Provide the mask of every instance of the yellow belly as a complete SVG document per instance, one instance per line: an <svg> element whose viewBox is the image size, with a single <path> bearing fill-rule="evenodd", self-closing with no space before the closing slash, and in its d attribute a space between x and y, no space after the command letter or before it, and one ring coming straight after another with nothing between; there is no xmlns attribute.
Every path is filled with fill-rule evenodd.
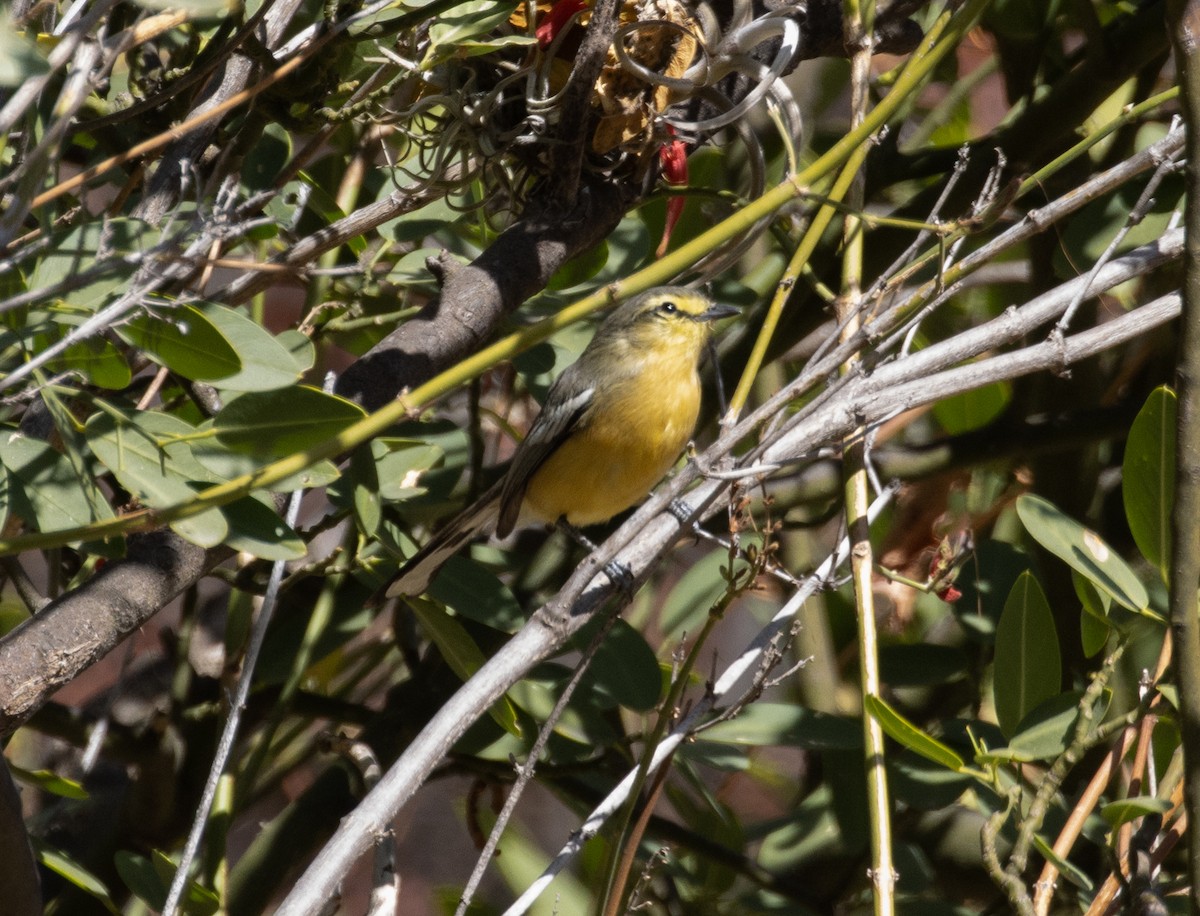
<svg viewBox="0 0 1200 916"><path fill-rule="evenodd" d="M699 409L700 391L692 370L692 383L676 387L668 394L654 390L648 398L644 385L629 384L616 387L604 404L596 404L595 419L566 440L532 476L525 495L525 511L550 524L564 516L572 525L585 526L600 523L642 500L674 464L694 431Z"/></svg>

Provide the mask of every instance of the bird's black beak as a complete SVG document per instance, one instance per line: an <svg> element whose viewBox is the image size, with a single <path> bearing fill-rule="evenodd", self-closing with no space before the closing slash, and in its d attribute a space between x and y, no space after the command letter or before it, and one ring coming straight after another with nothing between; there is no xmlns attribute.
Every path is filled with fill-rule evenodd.
<svg viewBox="0 0 1200 916"><path fill-rule="evenodd" d="M709 322L739 314L740 310L736 307L724 304L713 304L696 318L700 321Z"/></svg>

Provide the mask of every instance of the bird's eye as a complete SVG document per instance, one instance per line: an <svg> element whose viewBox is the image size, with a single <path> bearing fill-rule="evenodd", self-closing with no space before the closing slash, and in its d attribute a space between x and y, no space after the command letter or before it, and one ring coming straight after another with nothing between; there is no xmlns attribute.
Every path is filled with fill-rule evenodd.
<svg viewBox="0 0 1200 916"><path fill-rule="evenodd" d="M675 302L669 300L660 304L659 309L660 312L668 315L676 313L679 310Z"/></svg>

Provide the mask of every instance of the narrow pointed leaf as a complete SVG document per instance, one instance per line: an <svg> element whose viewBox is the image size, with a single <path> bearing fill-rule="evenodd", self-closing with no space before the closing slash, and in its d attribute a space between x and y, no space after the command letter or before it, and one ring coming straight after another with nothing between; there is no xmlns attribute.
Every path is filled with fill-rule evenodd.
<svg viewBox="0 0 1200 916"><path fill-rule="evenodd" d="M1009 595L996 630L994 690L997 719L1005 735L1012 736L1023 718L1041 702L1060 693L1061 685L1061 660L1058 638L1051 610L1039 583L1028 571L1019 576Z"/></svg>
<svg viewBox="0 0 1200 916"><path fill-rule="evenodd" d="M1171 512L1174 505L1177 396L1165 385L1152 392L1131 426L1125 448L1122 469L1122 493L1127 520L1135 542L1148 561L1158 568L1166 581L1170 554Z"/></svg>
<svg viewBox="0 0 1200 916"><path fill-rule="evenodd" d="M879 697L869 695L864 698L865 711L875 719L886 734L905 747L933 762L955 771L961 771L965 766L965 762L959 754L947 745L934 738L913 724Z"/></svg>

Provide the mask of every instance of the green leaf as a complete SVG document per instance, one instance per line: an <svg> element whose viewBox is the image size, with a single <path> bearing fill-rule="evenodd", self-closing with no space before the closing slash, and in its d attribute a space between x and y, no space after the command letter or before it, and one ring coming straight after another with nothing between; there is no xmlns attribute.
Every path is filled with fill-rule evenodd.
<svg viewBox="0 0 1200 916"><path fill-rule="evenodd" d="M271 187L292 156L292 145L290 133L276 122L268 123L246 155L240 171L243 186L254 191L260 191ZM230 0L202 0L206 3L226 3Z"/></svg>
<svg viewBox="0 0 1200 916"><path fill-rule="evenodd" d="M1078 707L1083 695L1081 691L1070 691L1051 698L1038 706L1020 723L1007 748L990 750L987 756L992 759L1026 762L1051 759L1061 754L1069 744L1079 715ZM1111 692L1107 691L1098 701L1092 713L1094 722L1101 722L1111 699Z"/></svg>
<svg viewBox="0 0 1200 916"><path fill-rule="evenodd" d="M617 741L617 735L604 711L596 705L589 702L587 696L576 693L555 724L552 732L577 746L564 752L572 759L580 759L581 748L584 755L590 756L596 748L608 747ZM509 694L515 706L539 723L547 721L573 672L566 664L542 663L510 689ZM562 761L563 746L559 743L550 749L551 757Z"/></svg>
<svg viewBox="0 0 1200 916"><path fill-rule="evenodd" d="M644 712L653 709L658 702L663 690L662 672L655 654L642 634L618 617L595 653L585 679L593 687L592 701L598 705L606 705L604 701L609 698L618 705ZM585 651L602 622L597 616L572 637L570 644L575 651Z"/></svg>
<svg viewBox="0 0 1200 916"><path fill-rule="evenodd" d="M103 500L90 500L68 459L45 442L14 432L0 433L0 460L11 476L9 483L13 490L9 495L13 510L43 532L83 526L95 521L113 517L111 511Z"/></svg>
<svg viewBox="0 0 1200 916"><path fill-rule="evenodd" d="M960 435L986 426L1003 412L1011 399L1011 386L1006 382L996 382L949 397L936 403L933 409L934 416L945 431L951 435Z"/></svg>
<svg viewBox="0 0 1200 916"><path fill-rule="evenodd" d="M233 347L212 322L193 306L178 306L169 309L169 318L148 314L139 315L115 329L117 334L128 343L143 350L149 358L188 379L214 382L234 376L242 370L242 363Z"/></svg>
<svg viewBox="0 0 1200 916"><path fill-rule="evenodd" d="M858 719L828 714L790 704L758 702L742 711L734 719L717 724L702 733L702 740L727 744L761 746L770 745L799 747L811 750L854 750L862 747L862 722Z"/></svg>
<svg viewBox="0 0 1200 916"><path fill-rule="evenodd" d="M725 550L714 550L692 563L670 592L659 613L660 627L665 634L672 635L695 632L706 618L713 603L725 590L726 582L720 571L729 561Z"/></svg>
<svg viewBox="0 0 1200 916"><path fill-rule="evenodd" d="M94 276L83 285L63 294L61 298L75 308L90 311L96 310L109 296L125 284L136 269L135 265L112 257L139 251L142 237L151 228L144 221L128 218L88 220L53 237L52 246L37 263L30 279L30 287L34 289L44 288L95 270Z"/></svg>
<svg viewBox="0 0 1200 916"><path fill-rule="evenodd" d="M437 647L447 664L461 680L466 681L485 663L486 657L462 625L433 602L423 598L404 599L425 634ZM507 733L519 738L522 732L511 702L505 697L493 705L489 712L492 717Z"/></svg>
<svg viewBox="0 0 1200 916"><path fill-rule="evenodd" d="M518 4L514 2L498 2L494 0L469 0L454 7L451 15L443 15L434 19L429 29L430 46L421 64L422 70L428 70L454 55L457 46L485 34L508 20Z"/></svg>
<svg viewBox="0 0 1200 916"><path fill-rule="evenodd" d="M1139 796L1121 799L1107 804L1102 807L1100 813L1113 829L1123 824L1151 814L1165 814L1172 806L1169 800L1150 796Z"/></svg>
<svg viewBox="0 0 1200 916"><path fill-rule="evenodd" d="M1148 610L1149 598L1145 588L1131 569L1097 534L1064 514L1050 502L1032 494L1024 494L1016 502L1017 513L1028 533L1046 549L1057 556L1127 608L1154 617Z"/></svg>
<svg viewBox="0 0 1200 916"><path fill-rule="evenodd" d="M442 567L434 578L429 589L431 596L461 616L506 633L515 633L525 622L524 611L506 586L494 575L475 562L465 557L456 555L451 557Z"/></svg>
<svg viewBox="0 0 1200 916"><path fill-rule="evenodd" d="M13 496L9 473L3 469L3 463L2 456L0 456L0 530L5 530L8 523Z"/></svg>
<svg viewBox="0 0 1200 916"><path fill-rule="evenodd" d="M1060 856L1054 852L1053 848L1042 836L1035 834L1034 839L1034 846L1047 861L1053 863L1060 873L1073 884L1083 890L1090 896L1095 893L1095 885L1087 873L1067 859Z"/></svg>
<svg viewBox="0 0 1200 916"><path fill-rule="evenodd" d="M454 209L446 198L438 198L425 206L402 215L381 225L378 231L383 235L391 235L396 242L418 242L430 236L444 231L463 218L462 212Z"/></svg>
<svg viewBox="0 0 1200 916"><path fill-rule="evenodd" d="M147 412L138 414L131 420L118 420L108 412L100 411L88 421L84 432L95 457L110 470L121 485L149 507L163 508L192 501L199 486L214 482L213 478L194 457L188 443L177 438L195 433L195 429L182 420L164 414ZM194 516L171 523L172 529L193 543L207 547L222 543L228 533L228 525L219 509L209 509Z"/></svg>
<svg viewBox="0 0 1200 916"><path fill-rule="evenodd" d="M213 435L197 439L190 444L193 455L215 480L223 482L254 472L262 466L262 461L254 456L230 450ZM299 489L326 486L339 479L340 475L336 467L329 460L323 460L272 485L271 492L286 493ZM197 429L197 433L211 430L212 426L210 421Z"/></svg>
<svg viewBox="0 0 1200 916"><path fill-rule="evenodd" d="M310 370L315 366L316 351L310 337L299 330L293 329L285 329L278 334L275 339L286 348L302 373Z"/></svg>
<svg viewBox="0 0 1200 916"><path fill-rule="evenodd" d="M351 487L352 501L355 517L362 533L368 537L374 536L382 519L382 509L380 499L380 480L378 476L374 456L376 443L372 442L369 446L357 448L351 456L348 469L341 479L340 484Z"/></svg>
<svg viewBox="0 0 1200 916"><path fill-rule="evenodd" d="M241 370L218 381L217 388L234 391L267 391L286 387L295 384L301 376L301 367L294 359L289 349L261 326L233 309L211 303L204 303L197 306L201 312L225 338L236 352L241 364Z"/></svg>
<svg viewBox="0 0 1200 916"><path fill-rule="evenodd" d="M230 402L215 416L214 425L219 441L229 446L249 452L287 455L323 444L366 415L362 408L350 401L308 386L299 385L275 391L247 393Z"/></svg>
<svg viewBox="0 0 1200 916"><path fill-rule="evenodd" d="M123 355L112 342L102 338L92 338L68 346L59 357L51 361L50 366L54 372L79 372L89 384L112 390L122 389L130 384L131 372Z"/></svg>
<svg viewBox="0 0 1200 916"><path fill-rule="evenodd" d="M1042 701L1059 694L1061 686L1061 662L1058 638L1051 610L1039 583L1029 572L1025 572L1018 579L1008 597L997 628L995 645L994 686L995 705L998 723L1007 736L1013 735L1021 720Z"/></svg>
<svg viewBox="0 0 1200 916"><path fill-rule="evenodd" d="M546 288L549 291L563 291L577 287L593 279L606 264L609 254L608 242L602 240L599 244L566 262L552 276Z"/></svg>
<svg viewBox="0 0 1200 916"><path fill-rule="evenodd" d="M965 762L961 756L951 748L918 728L879 697L867 694L864 698L864 708L879 724L883 731L900 744L931 761L960 773L965 768Z"/></svg>
<svg viewBox="0 0 1200 916"><path fill-rule="evenodd" d="M87 799L90 795L79 782L63 777L51 771L45 769L33 771L27 770L9 762L8 766L13 776L18 780L48 793L62 797L76 799Z"/></svg>
<svg viewBox="0 0 1200 916"><path fill-rule="evenodd" d="M389 502L398 502L422 493L426 490L420 483L422 474L442 462L444 453L440 447L417 440L382 437L373 440L372 447L375 456L379 498Z"/></svg>
<svg viewBox="0 0 1200 916"><path fill-rule="evenodd" d="M153 860L125 850L118 850L114 856L114 862L118 875L135 896L155 910L162 910L176 869L175 864L158 850L153 853ZM201 887L193 881L188 884L184 900L184 911L190 916L211 916L220 909L220 900L209 890Z"/></svg>
<svg viewBox="0 0 1200 916"><path fill-rule="evenodd" d="M1080 616L1081 645L1086 658L1093 658L1104 648L1108 641L1111 630L1106 622L1084 609Z"/></svg>
<svg viewBox="0 0 1200 916"><path fill-rule="evenodd" d="M1131 426L1125 448L1122 467L1122 492L1126 517L1135 542L1144 557L1159 569L1165 582L1168 575L1171 545L1171 515L1175 499L1175 460L1177 397L1168 387L1161 386L1152 392Z"/></svg>
<svg viewBox="0 0 1200 916"><path fill-rule="evenodd" d="M50 848L42 842L35 839L31 841L40 864L59 875L75 887L102 903L109 912L117 915L121 912L115 904L107 887L102 880L62 851Z"/></svg>
<svg viewBox="0 0 1200 916"><path fill-rule="evenodd" d="M271 561L301 559L307 554L306 545L294 530L288 526L271 505L253 496L246 496L229 504L220 509L229 527L224 543L236 550Z"/></svg>

